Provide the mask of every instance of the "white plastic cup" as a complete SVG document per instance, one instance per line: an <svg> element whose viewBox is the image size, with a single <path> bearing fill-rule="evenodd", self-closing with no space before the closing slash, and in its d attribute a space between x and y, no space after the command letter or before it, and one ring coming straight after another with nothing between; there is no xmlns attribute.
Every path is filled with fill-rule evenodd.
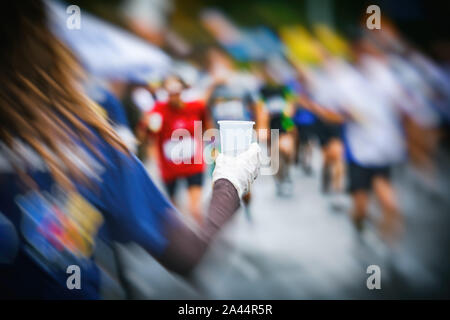
<svg viewBox="0 0 450 320"><path fill-rule="evenodd" d="M231 156L236 156L245 151L248 150L252 141L253 129L253 125L256 123L252 121L232 121L225 120L221 121L218 121L220 132L221 153Z"/></svg>

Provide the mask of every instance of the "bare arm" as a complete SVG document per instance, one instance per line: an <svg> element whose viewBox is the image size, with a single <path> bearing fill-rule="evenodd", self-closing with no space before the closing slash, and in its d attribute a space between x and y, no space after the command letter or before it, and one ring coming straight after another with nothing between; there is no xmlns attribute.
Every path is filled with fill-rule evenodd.
<svg viewBox="0 0 450 320"><path fill-rule="evenodd" d="M306 109L312 112L318 116L326 121L339 124L344 123L346 119L345 118L344 116L336 112L330 110L313 101L306 96L304 95L303 95L298 98L298 102Z"/></svg>

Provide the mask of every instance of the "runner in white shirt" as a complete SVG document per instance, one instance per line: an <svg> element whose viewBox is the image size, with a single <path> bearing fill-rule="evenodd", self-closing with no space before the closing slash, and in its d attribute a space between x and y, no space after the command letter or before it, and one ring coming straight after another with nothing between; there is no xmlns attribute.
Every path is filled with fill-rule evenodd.
<svg viewBox="0 0 450 320"><path fill-rule="evenodd" d="M390 182L390 175L391 167L405 160L406 154L405 142L401 122L401 115L385 89L378 86L375 74L359 59L358 70L350 65L343 62L337 62L330 70L336 86L340 93L339 97L342 114L346 114L350 121L346 121L344 133L344 138L348 168L349 188L353 201L353 210L352 217L358 229L362 228L367 213L370 191L374 191L383 212L383 217L380 223L380 230L385 239L392 240L399 230L401 218L395 198L394 190Z"/></svg>
<svg viewBox="0 0 450 320"><path fill-rule="evenodd" d="M426 72L417 68L414 64L405 57L396 55L390 55L388 61L390 67L395 75L397 80L404 89L408 99L408 103L398 104L408 115L405 120L405 129L408 139L408 149L412 162L416 165L420 167L425 179L431 182L434 171L433 160L436 153L439 136L439 129L441 122L441 115L436 107L434 89L431 85Z"/></svg>
<svg viewBox="0 0 450 320"><path fill-rule="evenodd" d="M312 99L319 104L315 106L310 106L312 112L319 116L316 125L316 130L322 150L323 161L322 178L322 191L325 193L332 191L333 194L339 196L343 191L344 167L343 146L341 136L342 129L340 121L340 117L336 118L333 114L339 110L338 104L339 104L338 98L340 94L326 70L316 69L308 69L307 73ZM340 201L334 201L334 206L341 208ZM325 65L332 62L326 61Z"/></svg>

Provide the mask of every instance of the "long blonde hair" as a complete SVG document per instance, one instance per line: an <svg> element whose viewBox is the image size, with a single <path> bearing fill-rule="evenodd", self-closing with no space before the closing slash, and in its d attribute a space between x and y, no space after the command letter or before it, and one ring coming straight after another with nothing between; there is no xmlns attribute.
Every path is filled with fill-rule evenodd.
<svg viewBox="0 0 450 320"><path fill-rule="evenodd" d="M67 148L75 150L77 140L86 145L89 149L98 154L94 147L95 136L91 130L95 130L107 143L124 152L128 151L105 119L95 112L92 101L85 96L80 86L83 76L82 69L73 55L52 33L47 26L46 7L42 1L22 0L10 2L2 10L0 24L3 44L0 55L0 140L13 150L14 140L18 138L34 149L42 157L55 180L63 186L71 187L73 179L87 181L87 179L67 152Z"/></svg>

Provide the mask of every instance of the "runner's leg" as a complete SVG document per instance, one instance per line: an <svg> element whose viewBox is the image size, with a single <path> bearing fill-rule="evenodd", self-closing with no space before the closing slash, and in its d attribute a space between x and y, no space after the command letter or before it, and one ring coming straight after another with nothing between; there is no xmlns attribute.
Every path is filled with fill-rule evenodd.
<svg viewBox="0 0 450 320"><path fill-rule="evenodd" d="M344 167L343 156L343 146L341 141L337 138L332 138L327 147L327 152L328 160L330 164L331 174L331 184L334 192L342 192L343 190Z"/></svg>
<svg viewBox="0 0 450 320"><path fill-rule="evenodd" d="M372 174L371 169L364 168L354 163L349 163L348 169L349 191L351 195L352 199L353 209L352 207L351 217L358 231L362 230L364 221L367 216L368 207L369 201L369 194L371 186Z"/></svg>
<svg viewBox="0 0 450 320"><path fill-rule="evenodd" d="M395 191L387 177L383 176L375 176L373 182L373 187L377 198L380 204L381 208L383 212L383 217L380 224L380 231L383 237L390 242L395 240L400 234L401 230L401 215L399 211L395 195Z"/></svg>
<svg viewBox="0 0 450 320"><path fill-rule="evenodd" d="M202 187L203 175L204 174L200 173L187 177L188 187L189 207L189 211L197 223L201 224L203 219L202 214L201 206L202 192Z"/></svg>
<svg viewBox="0 0 450 320"><path fill-rule="evenodd" d="M352 192L352 200L353 204L352 219L356 227L359 231L362 230L364 221L367 216L367 212L369 201L369 193L365 190L359 190Z"/></svg>

